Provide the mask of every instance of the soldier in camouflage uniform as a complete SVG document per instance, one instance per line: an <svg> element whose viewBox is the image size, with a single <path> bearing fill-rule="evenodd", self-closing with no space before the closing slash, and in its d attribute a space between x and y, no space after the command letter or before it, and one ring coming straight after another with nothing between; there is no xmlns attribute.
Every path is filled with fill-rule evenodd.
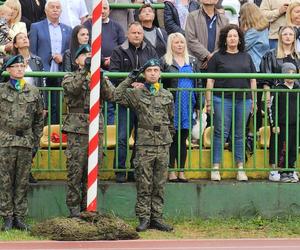
<svg viewBox="0 0 300 250"><path fill-rule="evenodd" d="M140 223L136 229L138 231L144 231L148 228L152 228L164 231L172 231L172 227L163 223L162 218L162 211L164 199L164 189L167 178L167 172L169 160L169 148L172 141L172 134L174 133L173 120L173 97L170 92L160 87L158 81L160 77L160 65L158 59L150 59L140 70L131 72L128 77L115 89L115 100L116 102L131 108L137 113L138 121L135 163L137 193L136 214L139 219ZM131 88L131 84L136 81L137 76L144 71L145 81L143 88Z"/></svg>
<svg viewBox="0 0 300 250"><path fill-rule="evenodd" d="M78 217L81 211L85 211L86 207L88 159L88 142L89 120L89 113L90 91L89 85L90 79L90 65L91 49L89 45L80 46L75 55L76 60L75 61L80 68L76 71L65 75L62 84L64 91L65 98L68 108L68 114L64 122L62 131L67 133L68 137L67 146L65 153L67 160L67 168L68 172L67 181L67 193L66 202L70 212L70 217ZM108 81L104 81L101 85L100 96L102 100L110 100L114 87ZM100 122L99 126L100 134L99 157L101 162L102 150L103 118L102 112L100 112Z"/></svg>
<svg viewBox="0 0 300 250"><path fill-rule="evenodd" d="M0 185L1 189L0 196L0 215L4 218L4 223L2 230L6 231L14 228L22 230L28 230L29 228L23 220L27 212L27 199L28 181L31 168L32 150L34 147L38 147L43 127L43 102L39 91L36 87L26 83L24 79L25 68L24 59L20 54L9 58L5 63L4 67L10 74L10 81L0 84L0 138L1 142L0 147Z"/></svg>

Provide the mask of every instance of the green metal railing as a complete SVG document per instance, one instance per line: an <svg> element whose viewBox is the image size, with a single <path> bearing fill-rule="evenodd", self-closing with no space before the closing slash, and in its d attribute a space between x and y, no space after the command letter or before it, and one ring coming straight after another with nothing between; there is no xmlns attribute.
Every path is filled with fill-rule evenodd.
<svg viewBox="0 0 300 250"><path fill-rule="evenodd" d="M262 92L263 96L263 110L265 114L263 125L266 132L268 124L267 114L268 110L266 99L266 92L270 91L278 102L278 93L285 92L288 100L290 93L297 92L297 107L293 107L297 113L296 132L296 148L299 149L299 106L300 102L299 97L299 90L281 90L275 89L267 90L259 89L255 90L247 89L212 89L212 93L221 92L222 100L222 107L224 107L224 93L232 92L232 105L235 106L236 93L243 93L243 100L245 101L246 92ZM202 135L196 146L192 142L191 133L189 133L188 140L188 155L184 170L192 172L211 171L211 167L202 167L205 157L204 152L210 151L210 164L212 167L213 143L213 133L210 134L212 144L210 148L204 148ZM290 79L288 78L300 79L300 74L290 75L292 74L222 74L200 73L162 73L162 79L167 78L222 78L240 78L251 79L255 78L266 79ZM259 136L257 132L259 128L256 127L256 122L257 116L255 112L252 119L253 127L253 144L254 150L251 159L250 167L248 163L247 171L258 172L271 170L269 165L267 156L268 150L267 144L268 138L266 133L264 133L264 144L262 149L258 149L258 140ZM48 156L48 164L47 168L40 168L39 163L40 161L38 153L34 171L41 172L64 172L63 153L63 149L61 141L62 137L60 133L59 155L59 168L52 168L51 163L51 152L56 149L51 148L50 143L46 149ZM49 91L48 96L49 107L51 107L50 91L59 91L60 107L60 127L63 120L63 88L59 87L55 88L50 88L46 87L40 89L43 91ZM170 91L178 91L179 95L179 100L182 92L189 91L189 100L190 104L193 91L199 94L201 103L199 103L200 108L204 105L202 101L206 93L207 89L170 89ZM34 72L28 72L25 76L44 77L61 77L66 73ZM103 105L105 131L104 136L104 148L106 155L109 150L107 147L107 104ZM224 164L224 150L221 151L221 167L220 171L236 171L234 156L232 159L231 168L223 167L229 163ZM128 75L128 73L112 72L104 72L110 78L122 78ZM108 163L108 159L104 157L103 165L100 171L105 172L110 172L115 171ZM261 166L257 164L257 157L259 150L263 150L264 162ZM122 169L116 168L117 171L130 171L129 155L126 160L126 169ZM246 138L246 117L243 117L243 142ZM198 160L198 165L192 164L192 156L193 152L197 152ZM127 125L127 154L130 150L129 139L130 136L128 123ZM51 117L48 116L47 122L50 130L48 134L49 143L51 139L51 127L50 125ZM278 105L275 108L275 125L278 126ZM288 152L286 155L285 170L290 170L288 167ZM118 106L117 104L115 118L116 127L118 127L118 121L117 116ZM278 135L275 135L275 141L276 145L274 150L277 152ZM232 137L232 155L234 155L234 136ZM174 171L181 171L183 167L179 164ZM224 149L226 141L222 137L221 146ZM224 132L224 114L222 120L222 132ZM200 118L200 123L199 134L202 130L202 122ZM296 167L298 168L298 151L297 149ZM234 135L234 123L233 122L231 134ZM201 117L203 112L202 107L199 112ZM116 131L116 141L118 141L118 131ZM180 163L180 148L178 148L179 153L178 158ZM277 156L275 160L277 164L279 160ZM287 129L286 136L290 133ZM286 106L286 112L290 107ZM118 146L117 142L115 148L118 149ZM189 118L191 125L191 114ZM254 101L257 101L256 94ZM213 117L213 113L210 113L211 117ZM114 158L118 158L117 153ZM213 121L211 125L213 128ZM288 145L288 139L286 143Z"/></svg>

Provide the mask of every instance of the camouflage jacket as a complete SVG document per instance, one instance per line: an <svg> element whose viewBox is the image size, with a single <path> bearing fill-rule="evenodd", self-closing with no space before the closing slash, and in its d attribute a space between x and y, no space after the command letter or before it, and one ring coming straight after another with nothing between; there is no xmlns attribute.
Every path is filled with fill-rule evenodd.
<svg viewBox="0 0 300 250"><path fill-rule="evenodd" d="M125 106L132 108L135 112L138 118L138 124L136 145L144 145L153 146L164 145L172 143L172 136L175 132L174 128L173 97L171 93L165 89L161 88L156 95L151 95L150 91L146 87L142 88L130 88L132 81L130 78L126 78L115 90L115 95L114 97L116 102Z"/></svg>
<svg viewBox="0 0 300 250"><path fill-rule="evenodd" d="M62 86L64 90L64 95L68 109L68 113L66 118L65 118L62 130L65 132L71 132L81 134L88 134L89 128L89 116L90 94L89 81L90 83L90 77L87 71L83 69L66 74L62 82ZM101 100L111 100L114 88L113 85L106 81L103 81L103 84L100 85L100 96ZM103 116L100 110L99 119L99 132L103 134Z"/></svg>
<svg viewBox="0 0 300 250"><path fill-rule="evenodd" d="M43 102L39 91L36 87L29 84L25 84L23 90L19 92L8 82L0 84L0 131L1 147L5 147L16 146L29 148L38 147L43 128Z"/></svg>

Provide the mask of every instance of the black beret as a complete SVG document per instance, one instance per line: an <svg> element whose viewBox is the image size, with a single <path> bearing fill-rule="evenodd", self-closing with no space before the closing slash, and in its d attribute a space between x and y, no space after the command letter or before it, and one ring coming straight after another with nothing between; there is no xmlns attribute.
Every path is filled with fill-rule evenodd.
<svg viewBox="0 0 300 250"><path fill-rule="evenodd" d="M77 50L75 54L75 59L80 55L82 54L91 52L91 48L89 44L84 44L80 46Z"/></svg>
<svg viewBox="0 0 300 250"><path fill-rule="evenodd" d="M159 60L158 59L154 59L154 58L149 60L143 65L142 69L143 67L143 71L144 71L149 67L158 66L160 67L161 65Z"/></svg>

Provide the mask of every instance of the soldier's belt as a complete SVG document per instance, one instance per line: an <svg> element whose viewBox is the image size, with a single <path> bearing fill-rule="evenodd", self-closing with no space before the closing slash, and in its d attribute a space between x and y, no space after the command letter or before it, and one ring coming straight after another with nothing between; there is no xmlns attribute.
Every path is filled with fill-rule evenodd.
<svg viewBox="0 0 300 250"><path fill-rule="evenodd" d="M23 130L18 130L5 127L2 127L1 130L8 133L12 135L14 135L22 137L26 135L31 133L32 131L32 129L31 128Z"/></svg>
<svg viewBox="0 0 300 250"><path fill-rule="evenodd" d="M89 109L87 108L69 108L69 113L80 113L89 114Z"/></svg>
<svg viewBox="0 0 300 250"><path fill-rule="evenodd" d="M138 128L141 128L151 130L158 132L160 132L161 128L166 127L168 126L153 125L139 124L138 123Z"/></svg>

